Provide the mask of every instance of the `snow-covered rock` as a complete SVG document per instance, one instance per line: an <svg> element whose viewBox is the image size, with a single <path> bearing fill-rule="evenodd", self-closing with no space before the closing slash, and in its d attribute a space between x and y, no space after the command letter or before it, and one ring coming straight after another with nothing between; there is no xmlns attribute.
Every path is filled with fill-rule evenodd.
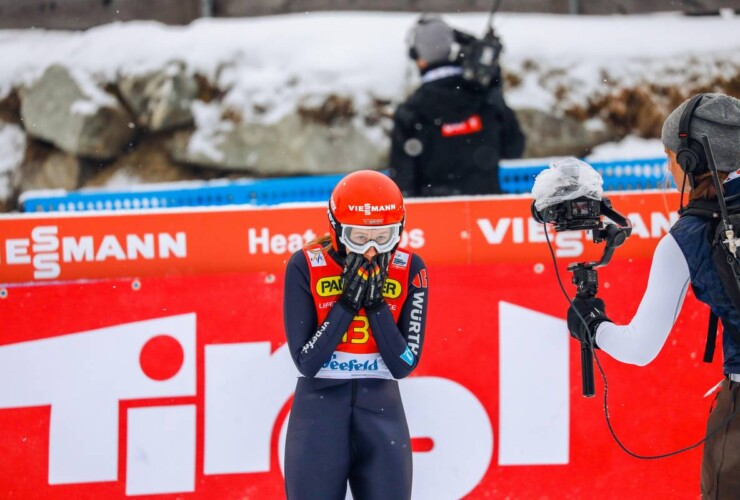
<svg viewBox="0 0 740 500"><path fill-rule="evenodd" d="M40 78L27 88L21 90L21 115L26 132L31 136L52 143L65 152L78 156L99 159L109 159L117 156L133 136L135 131L129 115L114 96L104 91L85 73L59 65L53 65L46 70Z"/></svg>
<svg viewBox="0 0 740 500"><path fill-rule="evenodd" d="M47 189L56 189L75 190L79 185L82 169L82 162L78 157L43 144L37 143L31 147L23 163L15 172L13 176L13 186L21 193L28 190Z"/></svg>
<svg viewBox="0 0 740 500"><path fill-rule="evenodd" d="M388 149L387 141L372 139L372 128L363 126L362 121L346 117L333 119L330 123L324 123L306 111L289 114L274 123L249 122L234 116L223 116L224 111L218 104L197 102L194 106L196 121L195 132L179 134L172 143L172 154L176 161L219 169L244 171L261 176L287 175L338 172L348 172L365 168L377 169L384 167Z"/></svg>
<svg viewBox="0 0 740 500"><path fill-rule="evenodd" d="M142 75L124 75L118 83L118 88L121 95L126 104L133 113L137 124L151 131L161 131L188 125L192 122L191 104L198 94L198 84L194 76L185 72L183 63L172 63L162 69Z"/></svg>

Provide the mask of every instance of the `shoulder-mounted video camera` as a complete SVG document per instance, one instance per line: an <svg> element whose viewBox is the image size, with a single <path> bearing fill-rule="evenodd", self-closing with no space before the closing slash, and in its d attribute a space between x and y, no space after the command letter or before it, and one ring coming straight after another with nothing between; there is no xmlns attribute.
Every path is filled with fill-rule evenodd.
<svg viewBox="0 0 740 500"><path fill-rule="evenodd" d="M462 70L462 77L470 84L483 90L500 87L501 83L501 69L499 60L503 47L500 39L495 33L493 27L493 16L500 6L502 0L494 0L488 19L488 29L483 37L479 38L469 33L448 27L452 30L453 40L449 55L449 62L460 66ZM434 22L444 22L437 16L429 16L423 15L417 23L417 27ZM416 60L419 56L418 51L414 44L414 36L412 31L409 49L409 58Z"/></svg>
<svg viewBox="0 0 740 500"><path fill-rule="evenodd" d="M462 75L465 80L484 89L491 87L497 87L501 85L501 70L499 59L503 46L498 36L494 32L491 26L482 40L473 35L454 29L455 42L459 45L459 49L454 57L455 61L462 69Z"/></svg>

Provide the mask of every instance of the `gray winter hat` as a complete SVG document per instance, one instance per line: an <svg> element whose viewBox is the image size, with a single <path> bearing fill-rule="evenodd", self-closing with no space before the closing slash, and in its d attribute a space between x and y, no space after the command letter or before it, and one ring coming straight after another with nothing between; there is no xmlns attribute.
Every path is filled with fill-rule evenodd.
<svg viewBox="0 0 740 500"><path fill-rule="evenodd" d="M424 15L419 20L412 30L410 44L416 52L418 59L423 59L430 65L448 61L454 40L454 34L452 29L439 16L433 15Z"/></svg>
<svg viewBox="0 0 740 500"><path fill-rule="evenodd" d="M707 135L718 171L731 172L740 169L740 100L723 94L713 93L704 95L694 112L692 116L689 128L689 137L699 141L702 135ZM668 116L663 125L661 140L665 147L676 153L682 144L678 136L680 119L689 99L678 107Z"/></svg>

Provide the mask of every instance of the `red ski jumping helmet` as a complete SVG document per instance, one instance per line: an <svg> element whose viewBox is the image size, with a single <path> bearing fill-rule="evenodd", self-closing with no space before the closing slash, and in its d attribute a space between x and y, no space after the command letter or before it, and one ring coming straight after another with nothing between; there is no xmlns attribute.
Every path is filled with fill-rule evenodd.
<svg viewBox="0 0 740 500"><path fill-rule="evenodd" d="M369 170L361 170L350 174L341 179L331 194L328 209L328 215L333 248L342 254L348 249L353 252L362 254L373 246L380 253L392 252L398 245L401 238L405 216L403 196L395 182L380 172Z"/></svg>

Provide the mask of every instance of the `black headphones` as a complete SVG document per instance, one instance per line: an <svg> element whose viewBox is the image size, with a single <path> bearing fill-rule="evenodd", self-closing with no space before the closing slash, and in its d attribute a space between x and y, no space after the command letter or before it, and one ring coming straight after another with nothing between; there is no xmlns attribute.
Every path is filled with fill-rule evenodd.
<svg viewBox="0 0 740 500"><path fill-rule="evenodd" d="M409 48L408 54L409 58L415 61L418 60L419 56L417 51L415 47L412 44Z"/></svg>
<svg viewBox="0 0 740 500"><path fill-rule="evenodd" d="M689 137L691 119L695 110L701 101L705 94L698 94L690 99L685 108L680 118L678 135L680 140L680 146L676 154L676 161L688 177L691 187L694 188L694 176L707 172L708 168L707 158L703 147L699 141Z"/></svg>

